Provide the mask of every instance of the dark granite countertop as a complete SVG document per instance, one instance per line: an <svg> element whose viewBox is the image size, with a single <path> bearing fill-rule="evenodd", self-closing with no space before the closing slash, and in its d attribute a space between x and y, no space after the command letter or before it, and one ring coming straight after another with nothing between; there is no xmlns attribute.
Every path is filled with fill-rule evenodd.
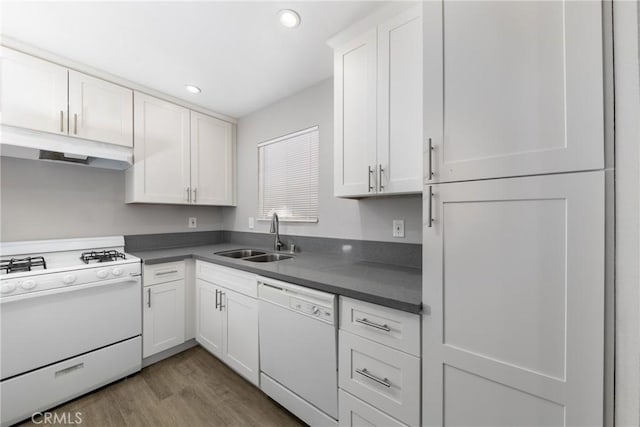
<svg viewBox="0 0 640 427"><path fill-rule="evenodd" d="M296 253L294 258L270 263L257 263L215 255L215 252L248 247L237 243L224 243L209 245L140 251L133 251L132 254L142 259L145 264L156 264L193 258L233 268L335 294L349 297L413 313L421 313L421 269L363 261L356 259L348 254L314 253ZM268 248L254 247L271 252Z"/></svg>

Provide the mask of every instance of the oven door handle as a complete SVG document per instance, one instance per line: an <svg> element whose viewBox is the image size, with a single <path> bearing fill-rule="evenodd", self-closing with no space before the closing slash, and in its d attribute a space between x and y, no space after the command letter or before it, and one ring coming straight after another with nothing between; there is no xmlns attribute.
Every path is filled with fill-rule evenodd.
<svg viewBox="0 0 640 427"><path fill-rule="evenodd" d="M130 278L120 278L96 282L80 285L54 289L37 292L33 292L19 295L0 298L0 304L4 304L14 302L26 300L39 297L63 294L71 292L78 291L121 283L140 283L140 279L137 277L132 277Z"/></svg>

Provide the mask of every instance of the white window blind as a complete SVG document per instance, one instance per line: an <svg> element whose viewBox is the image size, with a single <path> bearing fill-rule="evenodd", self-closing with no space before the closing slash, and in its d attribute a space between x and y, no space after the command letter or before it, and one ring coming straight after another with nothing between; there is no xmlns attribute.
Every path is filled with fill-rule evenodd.
<svg viewBox="0 0 640 427"><path fill-rule="evenodd" d="M317 222L319 213L318 203L319 183L319 135L318 126L303 130L258 144L259 168L259 213L260 219L269 219L274 211L282 221Z"/></svg>

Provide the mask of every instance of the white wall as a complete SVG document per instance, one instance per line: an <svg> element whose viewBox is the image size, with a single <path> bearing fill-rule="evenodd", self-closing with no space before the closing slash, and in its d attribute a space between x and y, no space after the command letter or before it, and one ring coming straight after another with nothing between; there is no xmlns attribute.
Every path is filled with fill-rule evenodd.
<svg viewBox="0 0 640 427"><path fill-rule="evenodd" d="M111 235L217 230L222 228L222 208L160 205L125 205L124 200L125 183L124 172L31 160L26 160L2 157L0 165L0 241L7 241ZM194 230L186 228L189 215L197 218L198 228Z"/></svg>
<svg viewBox="0 0 640 427"><path fill-rule="evenodd" d="M616 339L615 426L640 426L640 155L640 13L637 2L614 1L615 102L616 186Z"/></svg>
<svg viewBox="0 0 640 427"><path fill-rule="evenodd" d="M333 80L329 79L240 119L237 127L238 157L238 203L236 208L224 208L225 230L267 232L269 228L269 223L256 221L255 230L248 229L248 217L257 217L258 206L257 143L316 125L319 125L320 143L320 219L318 224L281 223L281 233L286 234L413 243L421 243L422 202L421 195L356 200L338 199L333 196ZM392 238L392 219L404 219L406 239Z"/></svg>

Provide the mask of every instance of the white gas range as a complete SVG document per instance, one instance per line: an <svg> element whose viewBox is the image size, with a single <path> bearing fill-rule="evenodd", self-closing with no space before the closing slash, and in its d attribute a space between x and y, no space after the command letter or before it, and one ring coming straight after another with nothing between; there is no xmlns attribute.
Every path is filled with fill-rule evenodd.
<svg viewBox="0 0 640 427"><path fill-rule="evenodd" d="M0 373L1 426L9 425L120 378L140 370L141 364L141 264L139 259L124 252L124 237L109 237L4 243L0 244Z"/></svg>

